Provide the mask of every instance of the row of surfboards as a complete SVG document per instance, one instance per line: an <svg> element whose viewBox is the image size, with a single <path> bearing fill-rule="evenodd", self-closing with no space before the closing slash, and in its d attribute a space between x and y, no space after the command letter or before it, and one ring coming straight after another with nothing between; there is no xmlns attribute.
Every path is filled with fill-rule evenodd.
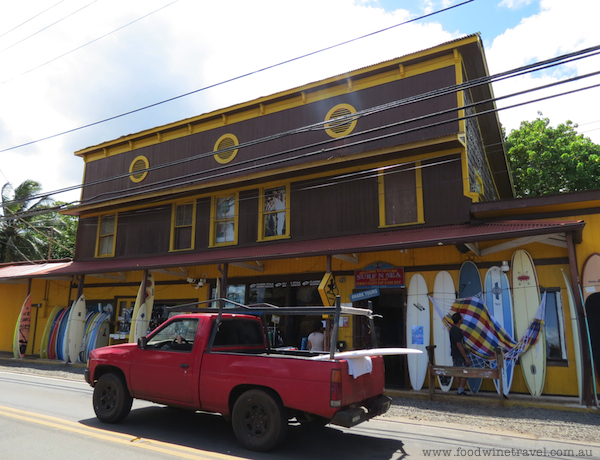
<svg viewBox="0 0 600 460"><path fill-rule="evenodd" d="M51 311L45 326L40 345L40 357L47 359L57 359L68 363L87 362L89 354L93 349L109 345L111 312L101 311L87 311L85 299L82 294L70 307L64 308L57 306ZM145 292L142 292L143 282L139 289L134 308L129 341L135 343L140 336L146 335L153 306L154 294L154 278L150 272L146 278ZM13 340L13 353L15 358L23 358L27 349L29 339L31 307L31 296L28 295L23 305L16 324Z"/></svg>
<svg viewBox="0 0 600 460"><path fill-rule="evenodd" d="M50 314L41 339L40 358L60 360L69 363L86 362L90 352L96 348L108 345L110 312L101 311L87 311L83 294L72 306L67 308L55 307Z"/></svg>
<svg viewBox="0 0 600 460"><path fill-rule="evenodd" d="M513 254L511 267L512 287L507 275L497 266L489 268L482 283L480 272L476 265L470 261L463 263L459 272L458 289L456 289L452 276L446 271L440 271L435 278L432 296L445 315L449 312L455 299L470 297L483 293L485 302L491 314L510 336L518 340L532 322L540 304L540 294L535 267L530 255L525 250L518 250ZM407 355L410 381L413 389L420 390L424 383L427 370L427 357L425 347L430 344L431 337L430 324L430 305L427 285L422 274L416 274L411 277L408 289L406 330L408 347L423 350L422 354ZM545 380L546 366L546 347L544 333L536 347L521 356L521 367L529 392L535 396L541 395ZM433 343L436 347L435 352L436 364L452 366L448 331L437 313L432 320ZM503 387L505 395L509 393L513 378L513 368L508 362L503 374ZM469 387L473 393L478 393L483 379L468 379ZM452 378L438 378L442 391L448 391L452 385ZM499 386L496 380L495 384L498 392Z"/></svg>

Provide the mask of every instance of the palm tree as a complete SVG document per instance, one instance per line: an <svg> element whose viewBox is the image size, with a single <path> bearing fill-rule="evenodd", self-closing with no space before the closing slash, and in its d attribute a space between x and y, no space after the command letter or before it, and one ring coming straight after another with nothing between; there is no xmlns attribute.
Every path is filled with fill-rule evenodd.
<svg viewBox="0 0 600 460"><path fill-rule="evenodd" d="M6 183L1 189L0 228L0 262L28 261L45 259L48 246L47 241L43 236L48 233L48 228L61 224L55 213L43 213L54 201L46 196L39 196L42 189L38 182L31 180L27 180L14 189L10 183Z"/></svg>

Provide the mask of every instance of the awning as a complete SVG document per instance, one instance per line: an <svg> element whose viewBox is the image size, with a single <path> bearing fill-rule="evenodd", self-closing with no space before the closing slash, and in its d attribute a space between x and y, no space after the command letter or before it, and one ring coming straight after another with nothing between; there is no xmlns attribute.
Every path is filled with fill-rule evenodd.
<svg viewBox="0 0 600 460"><path fill-rule="evenodd" d="M232 247L211 249L201 252L183 253L146 257L134 259L101 259L90 261L80 261L23 265L23 264L0 267L0 282L26 278L45 278L142 270L155 270L175 267L256 261L329 255L347 254L450 245L468 244L477 242L518 238L530 236L561 234L568 232L575 232L580 240L585 221L524 221L518 220L487 223L414 228L359 235L351 235L317 240L270 242L250 247Z"/></svg>

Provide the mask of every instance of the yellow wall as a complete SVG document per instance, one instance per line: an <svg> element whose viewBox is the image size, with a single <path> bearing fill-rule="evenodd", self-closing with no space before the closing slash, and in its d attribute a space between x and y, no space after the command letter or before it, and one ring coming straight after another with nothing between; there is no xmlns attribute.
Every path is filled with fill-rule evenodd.
<svg viewBox="0 0 600 460"><path fill-rule="evenodd" d="M462 254L453 246L439 246L430 248L398 250L375 253L358 254L359 263L355 264L332 257L332 272L351 272L377 262L381 262L405 268L407 286L416 270L412 267L420 267L429 289L433 289L434 280L438 270L423 270L422 267L452 265L454 269L449 270L456 284L458 280L458 266L467 259L477 264L488 263L499 263L503 260L510 261L515 249L511 249L483 257L476 256L472 253ZM573 355L574 351L568 299L564 292L564 283L561 268L568 274L568 264L536 267L541 287L561 287L566 341L569 367L548 366L543 394L577 395L576 373ZM65 281L32 280L32 304L43 303L36 320L34 309L32 316L31 340L35 329L35 348L29 347L27 353L39 353L41 338L49 313L55 305L66 306L69 300L73 301L76 294L76 288L69 294L69 283ZM228 276L230 284L235 284L236 278L265 277L289 274L310 274L318 277L326 272L327 260L325 256L262 261L264 272L258 272L230 265ZM0 284L0 350L12 352L12 342L15 324L27 291L27 284ZM133 286L113 287L116 281L88 275L85 279L86 284L99 284L99 287L85 287L84 294L87 300L106 300L136 297L143 271L127 272L126 282ZM210 295L208 284L196 290L193 285L160 285L162 281L178 279L165 274L154 273L157 284L155 295L155 300L194 299L199 301L208 299ZM600 232L593 230L600 227L600 216L573 217L586 220L587 224L583 234L583 243L577 246L579 272L589 254L600 251ZM568 257L567 249L536 243L524 247L535 260ZM343 303L349 303L354 287L354 277L350 275L338 275L338 287ZM207 277L211 281L221 276L215 266L188 267L188 276L195 278ZM516 368L511 392L528 393L520 370ZM352 330L351 326L340 330L339 339L351 344ZM480 244L481 249L499 244L505 241L495 241ZM493 382L484 380L483 390L493 390ZM484 278L486 269L480 269L480 275ZM339 282L339 276L345 277L345 282ZM432 311L431 322L437 317Z"/></svg>

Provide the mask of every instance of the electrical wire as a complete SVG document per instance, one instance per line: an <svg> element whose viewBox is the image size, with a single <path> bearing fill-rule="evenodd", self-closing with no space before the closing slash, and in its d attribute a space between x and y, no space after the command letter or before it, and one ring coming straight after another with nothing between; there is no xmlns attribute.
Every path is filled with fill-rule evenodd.
<svg viewBox="0 0 600 460"><path fill-rule="evenodd" d="M97 125L139 112L201 92L257 74L304 58L348 44L358 40L384 32L400 26L404 25L465 5L475 0L466 0L461 3L427 14L412 19L383 29L318 50L299 56L253 71L198 89L136 109L75 128L48 136L32 141L0 150L0 153L20 148L51 139Z"/></svg>
<svg viewBox="0 0 600 460"><path fill-rule="evenodd" d="M159 8L120 27L109 32L86 43L67 52L53 58L37 66L11 78L0 83L0 85L7 83L18 78L36 70L61 58L90 45L104 38L129 26L158 12L165 8L172 5L179 0L174 0L174 1Z"/></svg>
<svg viewBox="0 0 600 460"><path fill-rule="evenodd" d="M60 0L59 2L51 6L37 14L18 25L0 35L0 38L17 29L32 20L46 12L63 2L65 0Z"/></svg>
<svg viewBox="0 0 600 460"><path fill-rule="evenodd" d="M502 79L550 67L562 62L570 62L575 59L581 59L583 54L593 55L598 53L599 47L593 47L588 49L521 67L495 75L448 87L363 110L351 116L365 116L385 110L470 88ZM547 89L558 85L572 82L593 76L600 72L593 73L575 77L534 88L507 95L441 111L435 113L400 121L368 130L355 133L345 136L346 139L367 134L379 130L386 129L417 121L421 121L431 117L447 114L512 97L543 89ZM203 153L183 159L158 165L138 172L142 173L176 165L225 152L234 148L239 149L298 133L310 131L316 128L323 129L331 122L324 121L307 126L239 144L231 148ZM318 147L335 141L335 139L330 139L321 142L304 146L245 161L251 163L274 156L284 155L295 151ZM119 175L67 188L49 194L60 193L119 179L130 176L130 172ZM215 168L209 171L225 170L245 164L238 162L233 165L226 165ZM396 136L416 130L425 129L433 126L430 125L390 134ZM163 182L179 181L183 178L196 176L202 173L193 173L188 175L167 180ZM146 187L153 187L151 191L159 190L154 182ZM532 100L525 103L537 102L554 96ZM142 186L139 193L149 193ZM340 117L343 123L347 123L347 117ZM519 105L514 105L501 109L512 108ZM120 193L118 190L108 194ZM446 122L453 122L457 120L450 120ZM376 138L365 142L380 139ZM97 195L94 199L101 198ZM558 94L570 94L571 92ZM91 204L89 200L85 204Z"/></svg>
<svg viewBox="0 0 600 460"><path fill-rule="evenodd" d="M471 81L459 85L455 85L412 97L364 110L359 113L360 116L376 113L383 110L441 95L472 87L476 85L486 84L492 81L507 78L510 76L521 75L527 71L537 71L544 68L597 54L598 47L593 47L582 51L568 54L537 63L504 72L500 74ZM361 135L374 131L389 128L443 114L454 112L478 105L494 102L505 98L523 94L582 79L599 73L595 72L590 74L575 77L565 80L493 99L478 102L460 107L455 107L447 110L408 120L406 120L375 128L371 130L350 134L345 138ZM235 146L234 148L241 148L259 143L266 142L287 135L313 130L316 128L323 129L332 122L321 122L294 130L255 140ZM150 171L213 155L229 150L231 149L224 149L221 151L204 153L193 157L168 163L150 168L143 171ZM43 196L74 190L81 187L95 185L104 182L130 176L130 172L121 175L103 179L95 182L79 185L53 192L43 194ZM596 87L597 85L592 86L529 101L503 108L497 110L502 110L559 96ZM286 154L296 150L301 150L317 146L318 144L312 144L299 147L295 149L269 155L269 157ZM163 182L172 182L176 180L180 181L183 178L197 176L198 172L193 174L171 179ZM230 168L233 166L237 167L241 164L239 162L234 165L226 165L219 168L215 168L211 171ZM405 134L411 131L401 131L390 135L398 135ZM160 190L153 184L149 184L148 187L153 187L152 191ZM381 139L376 137L362 142L369 142ZM415 128L416 129L425 129L433 126L428 124L427 126ZM251 160L253 162L267 158L267 157L256 158ZM325 141L321 144L329 143L335 141L335 139ZM148 190L142 190L138 193L148 193ZM446 122L454 122L458 120L454 119ZM343 123L348 122L342 117ZM117 191L110 192L110 194L118 193ZM88 200L85 204L91 204ZM322 151L317 151L316 153L322 153ZM587 53L589 56L582 56ZM64 205L61 210L65 209ZM482 113L472 115L475 116Z"/></svg>
<svg viewBox="0 0 600 460"><path fill-rule="evenodd" d="M290 158L278 159L266 164L257 165L252 165L247 168L236 169L236 173L245 173L258 167L273 166L278 165L284 162L305 159L310 156L330 152L355 146L382 139L405 134L423 129L427 129L440 126L449 123L453 123L483 115L524 105L531 103L549 99L593 88L600 87L600 83L583 88L580 88L553 95L547 96L532 100L522 102L498 109L496 108L477 113L469 114L464 116L438 122L431 123L427 125L408 129L403 131L388 134L375 138L367 139L348 144L317 150ZM160 183L166 183L161 187L156 187L155 184L150 184L151 190L145 190L139 189L124 196L128 198L147 193L173 188L168 182L178 180L178 188L188 184L197 183L197 179L192 178L182 183L181 179L198 175L198 173L193 173L189 175L163 181ZM203 180L213 180L231 173L225 171L201 179ZM41 211L24 212L21 216L31 216L48 212ZM85 202L86 205L95 204L94 200L105 194L100 194ZM105 193L109 196L119 192L114 191ZM268 156L282 155L282 152L279 152ZM247 160L247 163L253 163L257 159ZM306 149L306 146L305 145L294 150ZM427 164L428 167L437 165L438 163ZM453 108L454 113L462 108ZM376 129L387 129L390 125L380 128ZM444 160L439 163L442 164L450 160ZM437 113L428 116L430 117L439 115ZM401 124L405 122L399 122L391 125ZM6 220L0 216L0 221ZM490 101L484 101L480 103L487 103ZM123 198L123 193L118 197ZM522 95L520 91L517 95ZM241 163L236 163L237 167ZM529 91L538 90L535 89ZM124 175L129 176L130 174Z"/></svg>
<svg viewBox="0 0 600 460"><path fill-rule="evenodd" d="M93 1L79 9L73 12L53 23L45 27L26 37L16 42L0 51L0 54L27 40L32 37L42 32L55 25L79 12L88 7L98 0L93 0Z"/></svg>

